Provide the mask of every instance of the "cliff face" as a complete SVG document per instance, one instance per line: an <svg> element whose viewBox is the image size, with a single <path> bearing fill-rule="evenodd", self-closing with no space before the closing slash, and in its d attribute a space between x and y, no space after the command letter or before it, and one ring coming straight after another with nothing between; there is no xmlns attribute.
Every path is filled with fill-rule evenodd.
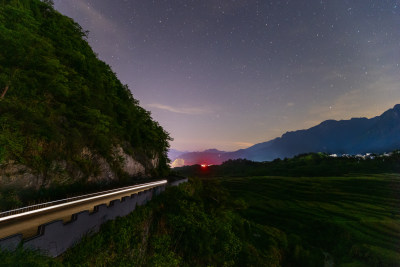
<svg viewBox="0 0 400 267"><path fill-rule="evenodd" d="M86 159L94 168L89 175L77 167L70 164L65 160L53 161L51 165L47 170L46 176L25 165L15 161L11 160L0 165L0 188L10 187L25 188L33 188L38 189L44 187L48 187L56 185L68 185L83 179L90 183L108 183L117 181L121 176L134 178L137 177L150 177L158 167L158 158L150 159L144 165L126 152L120 147L114 149L114 159L110 162L100 155L92 152L88 148L84 148L81 153L82 157Z"/></svg>
<svg viewBox="0 0 400 267"><path fill-rule="evenodd" d="M0 171L0 186L11 185L22 187L44 187L56 184L62 185L77 182L102 183L139 176L162 175L168 171L168 162L167 153L170 137L159 124L152 119L149 112L141 108L127 86L121 83L108 65L99 60L86 41L86 34L77 23L54 10L49 1L29 0L5 0L0 2Z"/></svg>

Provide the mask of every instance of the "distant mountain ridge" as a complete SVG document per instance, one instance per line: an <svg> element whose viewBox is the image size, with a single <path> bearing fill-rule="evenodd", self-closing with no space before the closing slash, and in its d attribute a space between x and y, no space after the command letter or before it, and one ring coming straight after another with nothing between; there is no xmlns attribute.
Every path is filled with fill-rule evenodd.
<svg viewBox="0 0 400 267"><path fill-rule="evenodd" d="M188 165L199 164L203 163L208 164L220 164L229 159L244 158L255 161L268 161L278 158L292 157L301 153L320 152L341 154L378 153L395 150L400 148L400 103L381 115L370 119L364 118L353 118L349 120L327 120L314 127L304 130L300 130L286 133L279 137L272 140L254 145L246 149L243 149L232 152L226 152L215 150L207 150L203 152L193 152L181 154L179 157L181 164Z"/></svg>

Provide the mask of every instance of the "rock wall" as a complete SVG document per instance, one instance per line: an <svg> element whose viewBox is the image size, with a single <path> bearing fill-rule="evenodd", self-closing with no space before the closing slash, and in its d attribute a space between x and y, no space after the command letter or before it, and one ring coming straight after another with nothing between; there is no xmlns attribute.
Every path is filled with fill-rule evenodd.
<svg viewBox="0 0 400 267"><path fill-rule="evenodd" d="M89 182L94 183L106 183L114 181L118 179L118 175L114 166L119 166L120 170L130 177L145 177L150 176L152 170L158 167L159 159L156 157L149 159L141 159L148 163L144 165L132 156L125 152L121 146L118 146L113 149L113 162L110 162L100 155L92 152L88 147L83 147L79 157L83 160L92 164L96 169L86 176L83 171L79 169L79 166L73 166L64 160L56 161L52 162L47 171L47 179L43 175L20 163L13 161L9 161L0 165L0 187L5 187L9 186L17 188L33 188L38 189L43 186L47 187L54 183L61 184L71 184L78 180L85 179Z"/></svg>
<svg viewBox="0 0 400 267"><path fill-rule="evenodd" d="M131 176L138 176L145 175L146 171L145 167L139 162L136 160L130 155L124 152L124 150L120 146L115 149L115 150L114 154L121 159L122 170L126 173Z"/></svg>
<svg viewBox="0 0 400 267"><path fill-rule="evenodd" d="M12 185L20 188L31 187L35 187L38 182L39 177L35 176L30 168L29 168L24 165L17 163L14 161L10 161L0 165L0 187L10 186Z"/></svg>

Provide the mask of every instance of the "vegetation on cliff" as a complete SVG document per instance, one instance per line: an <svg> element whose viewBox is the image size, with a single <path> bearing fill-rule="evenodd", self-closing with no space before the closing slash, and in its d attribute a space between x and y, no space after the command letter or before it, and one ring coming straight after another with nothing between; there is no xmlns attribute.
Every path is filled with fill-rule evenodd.
<svg viewBox="0 0 400 267"><path fill-rule="evenodd" d="M28 0L1 0L0 5L0 168L13 163L18 171L32 172L38 187L50 184L56 173L63 173L62 178L57 183L66 184L87 179L99 173L99 164L91 159L96 157L104 159L119 179L125 178L121 162L121 156L115 151L120 148L143 166L148 174L164 174L168 169L168 159L166 153L169 146L170 135L156 122L152 120L150 113L141 107L127 86L121 83L108 65L97 58L86 40L87 34L80 26L71 19L54 10L50 1Z"/></svg>

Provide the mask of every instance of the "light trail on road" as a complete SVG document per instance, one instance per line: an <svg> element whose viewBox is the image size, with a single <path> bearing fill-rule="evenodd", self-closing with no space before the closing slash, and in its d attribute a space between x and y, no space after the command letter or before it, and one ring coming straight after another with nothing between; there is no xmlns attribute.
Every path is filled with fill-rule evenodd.
<svg viewBox="0 0 400 267"><path fill-rule="evenodd" d="M167 180L163 180L159 181L127 187L119 189L105 191L93 194L90 194L72 198L70 202L52 205L44 208L41 208L0 218L0 239L15 234L20 233L24 235L24 238L35 235L37 231L38 226L55 220L61 219L66 222L71 219L71 215L78 212L86 210L92 211L95 206L102 204L109 204L110 201L122 198L144 190L152 188L161 185L167 184ZM49 203L58 202L60 201L54 201ZM47 202L41 205L48 204ZM72 199L81 198L77 200Z"/></svg>
<svg viewBox="0 0 400 267"><path fill-rule="evenodd" d="M37 210L41 208L42 207L46 207L53 206L57 203L62 203L71 202L74 200L76 200L90 197L91 196L95 196L108 193L135 187L136 185L132 186L129 186L121 188L107 190L105 191L97 192L89 194L72 197L67 198L53 201L47 202L42 203L28 206L11 210L0 212L0 218L8 217L10 215L19 214L25 212L23 211ZM141 184L144 185L146 184ZM0 221L1 223L1 218Z"/></svg>

